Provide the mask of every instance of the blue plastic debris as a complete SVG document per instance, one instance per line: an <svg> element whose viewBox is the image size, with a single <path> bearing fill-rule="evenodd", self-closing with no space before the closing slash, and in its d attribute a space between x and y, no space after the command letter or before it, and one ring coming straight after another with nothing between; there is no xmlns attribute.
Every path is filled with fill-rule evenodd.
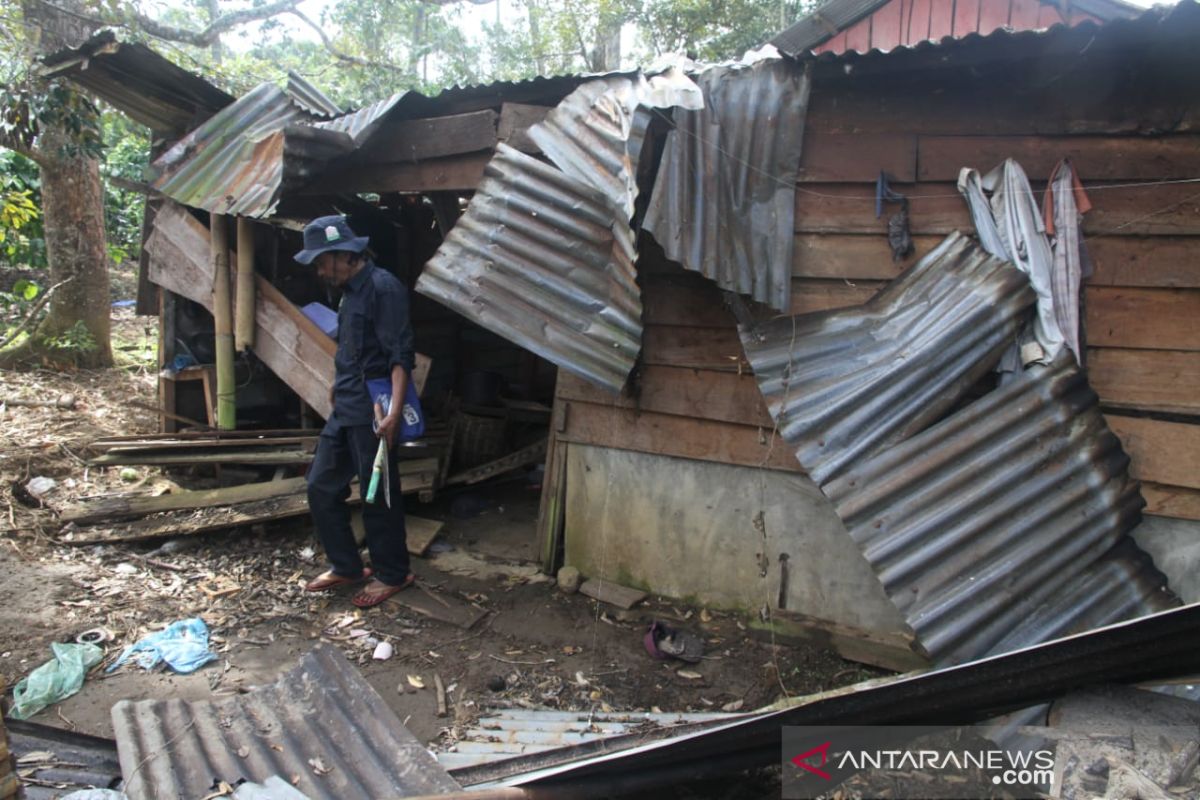
<svg viewBox="0 0 1200 800"><path fill-rule="evenodd" d="M120 667L131 655L136 654L136 661L144 669L151 669L161 662L165 662L173 670L180 673L190 673L218 657L208 649L209 632L203 620L199 617L172 622L166 629L146 636L125 650L122 654L106 671L111 672Z"/></svg>

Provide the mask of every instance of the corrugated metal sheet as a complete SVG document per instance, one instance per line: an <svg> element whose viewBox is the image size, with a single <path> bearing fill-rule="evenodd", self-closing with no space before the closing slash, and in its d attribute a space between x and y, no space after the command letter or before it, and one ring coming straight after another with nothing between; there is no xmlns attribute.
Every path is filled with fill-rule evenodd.
<svg viewBox="0 0 1200 800"><path fill-rule="evenodd" d="M847 470L857 462L929 424L949 408L977 379L991 369L1028 317L1035 297L1026 277L1012 265L990 256L964 235L956 232L862 307L777 319L740 331L743 344L763 396L784 440L794 447L800 464L820 486Z"/></svg>
<svg viewBox="0 0 1200 800"><path fill-rule="evenodd" d="M557 752L554 760L541 753L507 762L511 769L524 762L526 770L515 777L495 777L494 781L572 793L605 788L614 795L616 787L646 789L720 770L728 772L779 764L782 727L789 725L829 725L876 724L911 725L979 722L1073 692L1081 686L1109 683L1148 683L1192 676L1200 669L1200 651L1194 644L1200 633L1200 603L966 664L872 681L790 701L786 709L747 715L726 724L695 724L664 740L644 741L632 736Z"/></svg>
<svg viewBox="0 0 1200 800"><path fill-rule="evenodd" d="M112 716L127 793L134 800L163 800L204 796L215 779L235 783L240 777L261 783L276 774L295 781L295 787L313 800L342 800L361 797L399 797L450 792L460 788L337 649L320 643L272 685L221 700L189 702L177 699L122 701L113 706Z"/></svg>
<svg viewBox="0 0 1200 800"><path fill-rule="evenodd" d="M77 733L40 724L12 719L5 719L2 727L8 730L8 752L19 760L41 753L45 758L33 758L22 763L20 769L25 774L23 799L28 800L53 800L73 791L91 788L114 788L121 782L121 769L118 762L116 745L113 740Z"/></svg>
<svg viewBox="0 0 1200 800"><path fill-rule="evenodd" d="M637 187L636 168L647 129L652 119L652 108L701 109L705 102L697 85L673 67L648 79L640 73L630 77L616 76L588 82L563 99L541 122L531 127L528 136L553 163L566 173L600 190L623 209L627 218L633 218Z"/></svg>
<svg viewBox="0 0 1200 800"><path fill-rule="evenodd" d="M1014 0L981 0L966 13L956 13L953 5L936 5L922 13L915 11L908 0L831 0L770 40L780 51L797 57L808 52L886 51L902 46L911 46L930 39L939 40L945 37L961 38L971 34L988 34L998 29L1009 31L1043 30L1055 25L1075 25L1087 22L1102 22L1136 17L1144 8L1116 0L1083 0L1065 5L1045 0L1035 5L1017 5Z"/></svg>
<svg viewBox="0 0 1200 800"><path fill-rule="evenodd" d="M314 126L320 129L339 132L347 134L356 146L361 146L379 127L408 93L400 92L357 111L345 114L333 120L318 123Z"/></svg>
<svg viewBox="0 0 1200 800"><path fill-rule="evenodd" d="M1164 588L1166 581L1126 535L1139 523L1144 502L1127 469L1129 460L1099 412L1097 397L1068 354L1049 368L1034 364L1013 380L932 427L856 465L822 487L892 599L918 636L918 643L939 663L959 662L982 656L1004 641L1007 647L1025 646L1087 626L1173 607L1179 601Z"/></svg>
<svg viewBox="0 0 1200 800"><path fill-rule="evenodd" d="M696 78L704 93L703 110L674 112L675 129L668 136L644 225L663 247L667 257L711 279L724 289L744 294L784 312L790 308L795 192L810 83L803 66L777 59L746 65L738 64L711 68Z"/></svg>
<svg viewBox="0 0 1200 800"><path fill-rule="evenodd" d="M618 210L602 192L534 158L501 144L468 208L423 271L416 288L490 330L593 382L619 392L640 349L642 307L633 264L635 256L632 232Z"/></svg>
<svg viewBox="0 0 1200 800"><path fill-rule="evenodd" d="M314 116L330 118L339 116L345 113L333 100L329 98L319 89L293 70L289 70L286 91L291 98L296 103L304 110Z"/></svg>
<svg viewBox="0 0 1200 800"><path fill-rule="evenodd" d="M212 114L234 102L234 97L199 76L181 68L143 44L118 41L115 32L105 30L96 34L78 47L65 49L45 58L43 74L68 78L128 115L134 120L162 134L181 135Z"/></svg>
<svg viewBox="0 0 1200 800"><path fill-rule="evenodd" d="M438 762L452 772L485 764L494 764L517 756L550 751L630 733L644 733L691 723L733 719L740 715L724 713L636 713L630 712L600 713L513 709L498 709L481 716L474 726L465 731L452 750L437 753Z"/></svg>
<svg viewBox="0 0 1200 800"><path fill-rule="evenodd" d="M287 94L274 85L265 83L240 98L179 141L150 166L153 188L185 205L216 213L258 217L270 214L278 203L283 173L284 127L310 117L295 105Z"/></svg>

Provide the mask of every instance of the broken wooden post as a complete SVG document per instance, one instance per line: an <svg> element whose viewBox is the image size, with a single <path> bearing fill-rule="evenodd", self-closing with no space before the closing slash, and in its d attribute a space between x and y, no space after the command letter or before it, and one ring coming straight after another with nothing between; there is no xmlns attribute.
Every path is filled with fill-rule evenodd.
<svg viewBox="0 0 1200 800"><path fill-rule="evenodd" d="M248 218L237 217L237 275L236 298L235 345L236 352L243 352L254 346L255 318L254 222Z"/></svg>
<svg viewBox="0 0 1200 800"><path fill-rule="evenodd" d="M236 407L234 361L234 347L232 331L232 313L228 237L225 216L212 213L210 221L210 249L213 268L213 312L215 331L215 351L217 386L217 425L219 429L230 430L236 428Z"/></svg>

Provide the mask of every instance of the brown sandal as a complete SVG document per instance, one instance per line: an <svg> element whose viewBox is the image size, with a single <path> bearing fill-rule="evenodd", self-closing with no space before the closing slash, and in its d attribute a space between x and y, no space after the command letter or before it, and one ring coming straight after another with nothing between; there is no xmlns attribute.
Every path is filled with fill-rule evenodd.
<svg viewBox="0 0 1200 800"><path fill-rule="evenodd" d="M370 567L364 567L362 574L356 577L350 577L338 575L330 571L323 573L307 583L304 587L305 592L320 592L335 588L339 586L356 583L371 578L373 573Z"/></svg>
<svg viewBox="0 0 1200 800"><path fill-rule="evenodd" d="M415 581L415 575L410 573L401 585L392 585L384 584L380 581L375 581L385 588L378 591L369 591L369 587L355 595L350 601L359 608L369 608L379 605L394 595L413 585Z"/></svg>

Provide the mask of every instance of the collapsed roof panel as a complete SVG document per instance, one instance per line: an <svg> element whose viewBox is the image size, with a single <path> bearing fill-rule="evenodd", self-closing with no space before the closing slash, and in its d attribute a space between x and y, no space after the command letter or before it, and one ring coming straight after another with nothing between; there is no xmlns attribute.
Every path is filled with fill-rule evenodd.
<svg viewBox="0 0 1200 800"><path fill-rule="evenodd" d="M199 796L218 779L232 784L243 778L261 783L278 774L292 779L297 790L313 800L359 797L404 797L457 791L461 789L336 648L320 643L271 685L220 700L187 702L180 699L121 701L112 708L113 726L126 785L124 791L133 800Z"/></svg>
<svg viewBox="0 0 1200 800"><path fill-rule="evenodd" d="M619 203L627 218L633 218L637 187L636 169L653 108L701 109L704 101L696 84L674 68L648 78L639 74L630 77L615 76L589 82L570 94L529 131L529 137L555 165L568 174L594 186Z"/></svg>
<svg viewBox="0 0 1200 800"><path fill-rule="evenodd" d="M795 448L800 464L820 486L864 458L926 426L948 409L972 384L993 367L1027 319L1035 297L1025 276L1010 264L987 254L968 238L956 232L862 307L772 320L741 331L742 342L761 391L785 441Z"/></svg>
<svg viewBox="0 0 1200 800"><path fill-rule="evenodd" d="M501 144L466 212L425 267L416 288L490 330L583 377L619 392L640 349L642 307L633 264L635 256L631 230L613 204L598 190L534 158Z"/></svg>
<svg viewBox="0 0 1200 800"><path fill-rule="evenodd" d="M795 191L810 84L803 67L776 58L747 65L738 64L711 68L696 78L704 94L704 109L674 112L675 129L668 136L644 225L662 246L667 257L715 281L722 288L743 294L786 313L790 306Z"/></svg>
<svg viewBox="0 0 1200 800"><path fill-rule="evenodd" d="M927 430L858 464L822 487L892 599L917 634L919 642L938 663L958 662L985 655L1003 640L1009 648L1034 644L1054 634L1173 607L1179 601L1164 589L1166 581L1126 535L1139 523L1144 502L1127 469L1129 460L1105 424L1095 395L1066 353L1052 367L1032 366L1013 380ZM1087 580L1070 592L1066 588L1092 568L1117 584ZM1093 613L1096 603L1117 597L1122 601ZM1119 542L1127 549L1106 560Z"/></svg>
<svg viewBox="0 0 1200 800"><path fill-rule="evenodd" d="M283 172L283 131L286 126L309 118L284 91L269 83L264 83L237 100L184 137L149 167L153 188L183 204L215 213L254 217L269 215L278 204Z"/></svg>
<svg viewBox="0 0 1200 800"><path fill-rule="evenodd" d="M336 103L295 71L289 69L286 91L296 104L313 116L331 118L340 116L345 113Z"/></svg>

